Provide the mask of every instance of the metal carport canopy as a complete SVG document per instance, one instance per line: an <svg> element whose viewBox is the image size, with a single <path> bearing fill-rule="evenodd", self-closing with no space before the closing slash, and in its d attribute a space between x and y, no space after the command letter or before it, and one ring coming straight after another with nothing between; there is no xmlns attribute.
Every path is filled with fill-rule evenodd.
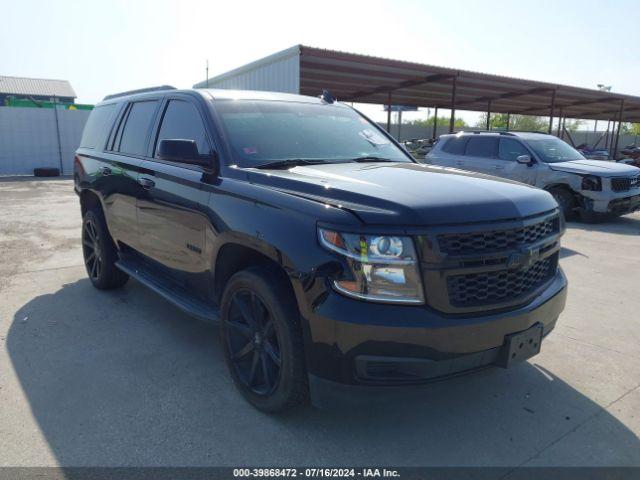
<svg viewBox="0 0 640 480"><path fill-rule="evenodd" d="M640 122L640 97L562 85L409 62L309 47L300 45L300 93L315 96L323 89L327 89L340 100L367 103L402 105L462 110L517 114L631 122Z"/></svg>

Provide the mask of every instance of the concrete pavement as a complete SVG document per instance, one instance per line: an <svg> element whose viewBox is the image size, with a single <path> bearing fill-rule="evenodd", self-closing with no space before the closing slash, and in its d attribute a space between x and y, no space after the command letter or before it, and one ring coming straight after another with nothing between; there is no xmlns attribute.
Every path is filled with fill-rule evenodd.
<svg viewBox="0 0 640 480"><path fill-rule="evenodd" d="M305 407L284 416L267 416L251 408L234 389L223 361L216 328L190 318L133 280L120 291L102 292L91 288L81 259L79 207L70 180L18 181L0 180L0 452L0 466L284 466L288 465L499 466L640 466L640 214L597 225L571 224L565 237L562 264L570 282L568 307L537 357L511 370L494 369L432 385L407 402L328 412Z"/></svg>

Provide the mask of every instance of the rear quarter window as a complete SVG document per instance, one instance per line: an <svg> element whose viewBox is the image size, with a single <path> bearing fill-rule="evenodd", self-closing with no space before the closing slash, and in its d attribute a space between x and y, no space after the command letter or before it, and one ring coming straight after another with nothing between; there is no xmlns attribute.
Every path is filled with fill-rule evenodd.
<svg viewBox="0 0 640 480"><path fill-rule="evenodd" d="M116 104L109 104L96 107L91 112L85 125L80 145L79 147L93 149L99 148L104 145L99 145L102 140L106 140L107 130L110 126L115 108Z"/></svg>

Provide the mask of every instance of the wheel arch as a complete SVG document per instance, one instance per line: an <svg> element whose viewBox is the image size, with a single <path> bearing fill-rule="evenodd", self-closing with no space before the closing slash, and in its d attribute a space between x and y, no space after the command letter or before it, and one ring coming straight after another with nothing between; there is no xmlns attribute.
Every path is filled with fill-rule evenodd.
<svg viewBox="0 0 640 480"><path fill-rule="evenodd" d="M564 189L568 191L573 195L577 194L576 193L572 187L567 183L561 182L557 182L546 185L544 188L545 191L549 191L549 192L554 189Z"/></svg>
<svg viewBox="0 0 640 480"><path fill-rule="evenodd" d="M99 208L104 215L104 208L100 196L93 191L88 189L83 189L79 195L80 200L81 214L83 218L85 214L88 210L95 208Z"/></svg>
<svg viewBox="0 0 640 480"><path fill-rule="evenodd" d="M217 301L220 302L226 285L230 278L236 273L242 270L255 266L267 266L273 268L282 279L286 281L291 290L293 296L294 292L290 277L282 263L280 257L275 249L259 249L252 246L237 242L230 241L222 245L217 251L214 262L213 275L214 294Z"/></svg>

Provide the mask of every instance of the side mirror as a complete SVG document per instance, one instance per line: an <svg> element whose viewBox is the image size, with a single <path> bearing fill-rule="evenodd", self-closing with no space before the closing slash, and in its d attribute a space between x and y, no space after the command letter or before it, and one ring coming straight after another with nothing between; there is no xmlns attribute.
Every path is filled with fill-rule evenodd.
<svg viewBox="0 0 640 480"><path fill-rule="evenodd" d="M530 156L528 155L518 155L520 156L516 157L516 161L521 164L526 164L528 165L532 163L532 160Z"/></svg>
<svg viewBox="0 0 640 480"><path fill-rule="evenodd" d="M163 139L159 144L156 157L162 160L174 161L198 165L208 166L215 158L215 154L205 155L199 154L196 141L187 139Z"/></svg>

